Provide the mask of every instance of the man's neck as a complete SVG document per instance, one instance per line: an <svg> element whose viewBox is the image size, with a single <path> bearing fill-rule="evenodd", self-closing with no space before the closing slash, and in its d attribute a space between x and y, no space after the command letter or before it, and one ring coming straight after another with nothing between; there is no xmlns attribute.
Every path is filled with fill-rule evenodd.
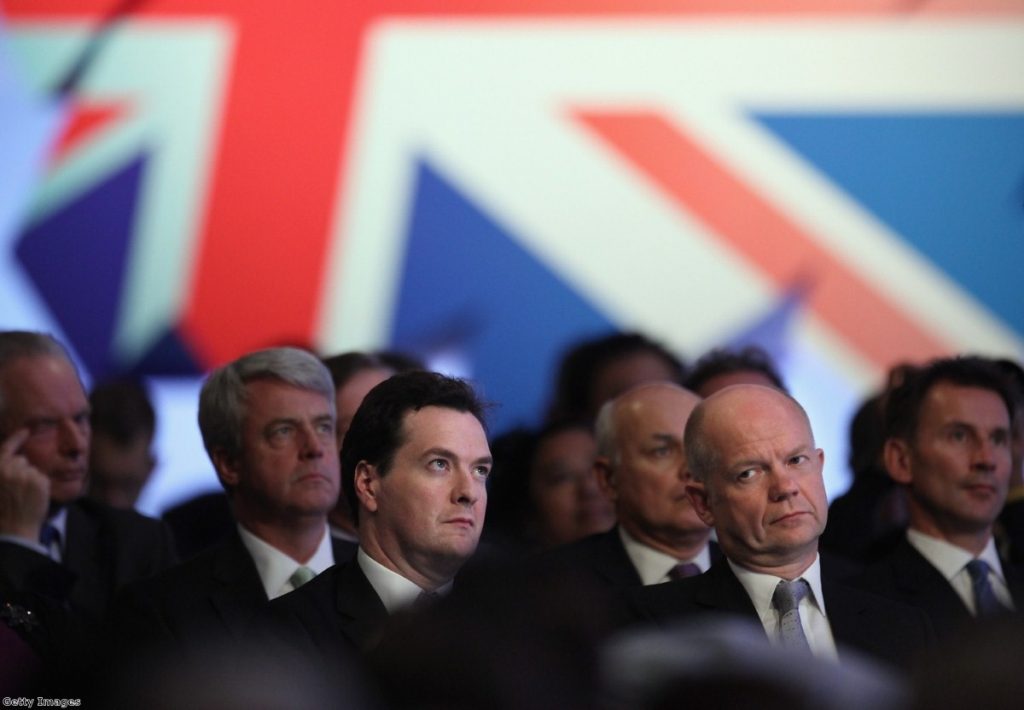
<svg viewBox="0 0 1024 710"><path fill-rule="evenodd" d="M693 560L707 544L711 533L711 529L664 532L660 534L652 534L624 521L620 523L625 531L635 540L640 543L679 560Z"/></svg>
<svg viewBox="0 0 1024 710"><path fill-rule="evenodd" d="M462 564L440 565L415 565L402 554L399 546L395 541L381 536L372 524L368 522L360 525L360 546L368 556L381 565L407 579L425 591L433 591L450 583Z"/></svg>
<svg viewBox="0 0 1024 710"><path fill-rule="evenodd" d="M269 522L260 520L240 518L238 522L254 535L298 562L305 563L315 554L325 533L327 526L326 515L304 517L285 525L280 522Z"/></svg>
<svg viewBox="0 0 1024 710"><path fill-rule="evenodd" d="M725 549L725 556L732 562L737 565L756 573L771 575L790 581L797 579L812 565L817 558L817 546L813 549L803 551L790 557L779 558L771 557L759 558L761 557L748 558L742 555L730 555L729 551Z"/></svg>
<svg viewBox="0 0 1024 710"><path fill-rule="evenodd" d="M944 530L930 521L912 518L909 528L925 535L941 540L959 548L974 556L978 556L984 550L992 536L992 525L978 530Z"/></svg>

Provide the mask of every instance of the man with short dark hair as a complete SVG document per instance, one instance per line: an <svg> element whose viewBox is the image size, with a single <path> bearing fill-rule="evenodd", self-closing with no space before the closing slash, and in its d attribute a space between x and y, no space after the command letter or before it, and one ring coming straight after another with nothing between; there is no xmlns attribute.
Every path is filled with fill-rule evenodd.
<svg viewBox="0 0 1024 710"><path fill-rule="evenodd" d="M343 485L349 498L357 503L353 511L359 528L360 548L354 561L333 568L306 586L270 604L268 624L299 645L333 656L368 647L389 615L436 595L447 593L461 567L475 551L483 524L487 497L485 482L492 463L484 426L482 406L467 383L435 373L415 371L396 375L373 388L362 402L345 437L342 452Z"/></svg>
<svg viewBox="0 0 1024 710"><path fill-rule="evenodd" d="M132 586L119 602L116 618L116 643L127 649L169 642L187 650L201 650L206 642L243 638L255 613L270 600L290 591L354 553L354 546L333 542L327 528L327 514L336 502L339 489L339 465L336 446L334 389L329 372L313 354L296 348L276 348L250 353L211 373L201 391L198 417L205 447L228 496L236 525L231 534L219 544L152 579Z"/></svg>
<svg viewBox="0 0 1024 710"><path fill-rule="evenodd" d="M1014 402L1002 374L989 359L973 357L938 359L919 369L907 369L902 380L889 393L886 408L884 462L890 476L905 489L910 520L906 536L889 555L864 573L863 587L924 609L942 637L974 617L1011 611L1024 605L1024 575L1000 559L993 540L993 526L1006 500L1011 468L1011 425Z"/></svg>
<svg viewBox="0 0 1024 710"><path fill-rule="evenodd" d="M95 385L89 393L92 438L90 450L87 496L117 508L133 509L156 464L151 448L155 432L155 412L142 382L130 379L113 379Z"/></svg>
<svg viewBox="0 0 1024 710"><path fill-rule="evenodd" d="M42 594L66 605L78 617L91 623L102 619L116 589L133 580L149 576L174 562L170 532L160 523L131 511L117 510L82 497L86 479L90 445L89 404L76 368L62 345L48 334L19 331L0 332L0 586L20 592Z"/></svg>
<svg viewBox="0 0 1024 710"><path fill-rule="evenodd" d="M759 624L771 641L822 657L842 660L846 646L893 663L906 663L917 648L931 639L930 627L921 612L871 595L838 582L818 553L818 539L826 523L827 501L822 476L824 453L816 447L807 414L795 400L777 389L754 385L738 385L721 390L698 405L688 421L684 438L690 475L686 488L695 509L705 523L714 527L725 558L697 577L631 590L634 607L645 618L662 620L685 614L716 612L743 616Z"/></svg>

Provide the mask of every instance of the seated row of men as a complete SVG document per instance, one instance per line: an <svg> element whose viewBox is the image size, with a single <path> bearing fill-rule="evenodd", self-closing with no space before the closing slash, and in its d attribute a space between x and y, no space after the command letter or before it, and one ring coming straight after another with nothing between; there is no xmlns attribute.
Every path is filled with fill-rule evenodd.
<svg viewBox="0 0 1024 710"><path fill-rule="evenodd" d="M416 370L393 376L370 389L355 413L338 454L335 390L330 373L316 357L299 349L279 348L248 354L210 374L199 398L199 423L205 447L230 500L236 526L224 541L184 563L174 564L165 529L154 520L88 503L81 498L89 440L87 400L73 365L58 342L38 333L1 333L0 338L0 587L11 644L27 642L31 654L53 659L53 628L38 623L67 612L90 623L103 619L113 655L122 659L149 647L196 650L215 640L273 639L329 659L368 652L393 616L431 604L470 577L485 517L491 463L483 406L465 381ZM880 564L863 571L818 554L828 508L822 476L823 458L804 409L784 391L762 385L735 385L703 399L672 383L636 386L602 406L597 419L599 449L594 468L601 488L614 504L618 525L498 573L554 578L597 592L616 623L665 622L702 613L734 614L757 622L771 641L842 661L849 650L898 666L907 665L917 652L976 616L1009 612L1024 605L1024 576L999 558L991 534L1009 485L1011 420L1016 404L1000 372L980 357L940 360L909 375L889 396L885 460L891 475L908 490L910 527L903 542ZM342 487L358 526L358 544L332 539L326 522ZM480 576L494 572L481 561Z"/></svg>

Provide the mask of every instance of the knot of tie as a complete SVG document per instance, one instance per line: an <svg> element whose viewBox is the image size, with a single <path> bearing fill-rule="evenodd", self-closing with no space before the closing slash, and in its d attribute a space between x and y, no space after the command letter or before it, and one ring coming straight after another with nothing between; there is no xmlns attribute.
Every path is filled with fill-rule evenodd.
<svg viewBox="0 0 1024 710"><path fill-rule="evenodd" d="M677 580L699 575L701 571L699 567L694 563L688 562L678 564L669 570L668 577L672 580Z"/></svg>
<svg viewBox="0 0 1024 710"><path fill-rule="evenodd" d="M48 522L46 522L41 527L39 535L39 542L44 546L48 548L59 541L60 537L60 532L55 526Z"/></svg>
<svg viewBox="0 0 1024 710"><path fill-rule="evenodd" d="M802 579L791 581L781 580L773 593L772 604L780 616L779 637L783 646L810 650L809 644L803 630L801 619L799 613L799 603L809 594L809 586L806 580Z"/></svg>
<svg viewBox="0 0 1024 710"><path fill-rule="evenodd" d="M314 578L316 574L312 569L306 566L299 566L289 578L289 581L294 589L297 589L305 584Z"/></svg>
<svg viewBox="0 0 1024 710"><path fill-rule="evenodd" d="M989 578L990 566L982 559L973 559L965 565L971 580L977 616L990 616L1008 611L1006 607L998 600L990 583Z"/></svg>
<svg viewBox="0 0 1024 710"><path fill-rule="evenodd" d="M420 610L428 608L435 604L441 596L437 591L428 591L424 590L419 593L412 604L412 608L416 610Z"/></svg>

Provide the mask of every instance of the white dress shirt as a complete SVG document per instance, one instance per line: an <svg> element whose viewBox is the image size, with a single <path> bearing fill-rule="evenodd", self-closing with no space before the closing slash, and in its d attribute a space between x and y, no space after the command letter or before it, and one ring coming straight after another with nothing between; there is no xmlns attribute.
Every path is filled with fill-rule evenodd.
<svg viewBox="0 0 1024 710"><path fill-rule="evenodd" d="M940 572L963 602L972 615L977 615L971 577L965 566L975 557L965 550L942 540L913 529L907 529L907 541L934 567ZM997 599L1009 609L1015 608L1007 585L993 539L990 537L978 559L985 561L989 567L989 582Z"/></svg>
<svg viewBox="0 0 1024 710"><path fill-rule="evenodd" d="M707 571L710 566L710 555L707 543L695 558L688 560L681 560L646 545L638 541L627 532L624 527L619 525L618 532L627 554L645 586L670 581L669 572L678 565L684 563L694 563L702 573Z"/></svg>
<svg viewBox="0 0 1024 710"><path fill-rule="evenodd" d="M802 626L812 652L816 657L837 660L838 656L836 646L827 617L824 598L821 585L820 556L816 556L814 562L798 577L807 581L811 592L801 601L798 608ZM757 612L765 632L773 643L778 643L779 639L780 615L771 603L775 590L782 578L772 575L758 573L748 570L728 561L731 568L750 598Z"/></svg>
<svg viewBox="0 0 1024 710"><path fill-rule="evenodd" d="M388 613L392 614L413 604L417 598L424 590L414 583L403 576L389 569L372 558L360 547L357 552L356 560L367 579L383 603ZM449 592L453 583L449 583L435 590L436 594L443 595Z"/></svg>
<svg viewBox="0 0 1024 710"><path fill-rule="evenodd" d="M272 600L293 590L294 586L289 580L299 567L306 566L318 575L334 564L333 550L326 523L318 547L311 558L305 562L297 561L279 550L238 524L237 528L244 545L253 559L268 599Z"/></svg>

